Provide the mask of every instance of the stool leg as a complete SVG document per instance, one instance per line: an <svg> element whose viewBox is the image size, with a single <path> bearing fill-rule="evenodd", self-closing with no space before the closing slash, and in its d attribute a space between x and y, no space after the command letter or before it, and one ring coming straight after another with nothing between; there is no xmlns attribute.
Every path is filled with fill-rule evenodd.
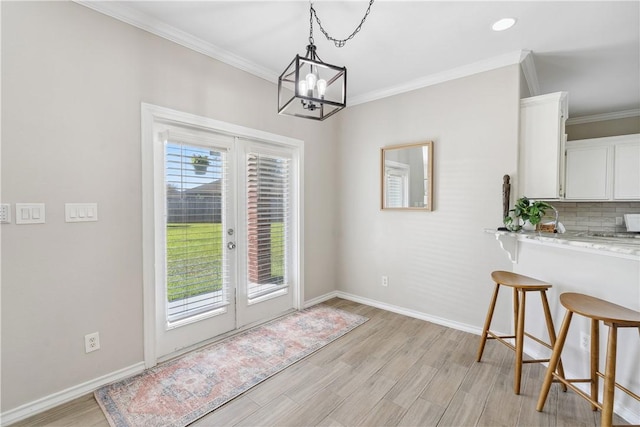
<svg viewBox="0 0 640 427"><path fill-rule="evenodd" d="M489 308L487 314L481 337L479 348L477 354L477 362L480 362L482 357L487 338L487 333L490 328L491 323L498 295L500 284L496 283L495 288Z"/></svg>
<svg viewBox="0 0 640 427"><path fill-rule="evenodd" d="M513 288L513 304L512 308L513 312L513 319L514 330L517 328L518 322L519 298L518 290L515 288Z"/></svg>
<svg viewBox="0 0 640 427"><path fill-rule="evenodd" d="M524 327L525 321L525 310L526 292L523 291L519 302L517 318L516 341L516 356L515 365L514 388L514 393L519 396L520 393L521 379L523 360Z"/></svg>
<svg viewBox="0 0 640 427"><path fill-rule="evenodd" d="M541 297L548 333L550 341L551 347L555 347L556 337L555 332L549 306L548 300L546 296L546 291L542 290L540 295ZM561 378L565 379L565 376L561 358L560 358L558 362L558 366L557 371ZM563 391L567 392L567 386L563 383L561 384Z"/></svg>
<svg viewBox="0 0 640 427"><path fill-rule="evenodd" d="M603 405L602 404L601 425L603 427L610 427L612 424L614 399L616 364L617 331L616 324L611 324L609 330L609 334L607 347L606 364L604 380Z"/></svg>
<svg viewBox="0 0 640 427"><path fill-rule="evenodd" d="M593 401L598 402L599 378L597 374L599 367L599 320L591 319L591 332L590 355L590 367L591 389L591 397ZM592 403L591 406L593 411L597 411L597 406Z"/></svg>
<svg viewBox="0 0 640 427"><path fill-rule="evenodd" d="M553 379L553 375L557 368L568 331L573 313L567 310L553 350L545 376L537 404L536 410L540 412L543 410Z"/></svg>

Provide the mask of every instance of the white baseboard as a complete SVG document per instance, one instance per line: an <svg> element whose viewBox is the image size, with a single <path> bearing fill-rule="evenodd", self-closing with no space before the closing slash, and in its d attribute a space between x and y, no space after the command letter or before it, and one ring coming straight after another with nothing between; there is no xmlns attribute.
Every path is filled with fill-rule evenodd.
<svg viewBox="0 0 640 427"><path fill-rule="evenodd" d="M337 291L333 291L333 292L328 293L304 302L304 307L302 308L308 308L310 307L326 301L333 298L338 297L338 293Z"/></svg>
<svg viewBox="0 0 640 427"><path fill-rule="evenodd" d="M478 335L481 335L482 329L475 326L466 324L435 316L430 315L425 313L410 309L385 303L375 300L358 296L344 292L338 291L333 296L349 300L399 314L427 321L444 326Z"/></svg>
<svg viewBox="0 0 640 427"><path fill-rule="evenodd" d="M104 385L141 373L145 368L144 362L140 362L133 365L61 391L23 405L0 414L0 425L5 426L22 420L92 392Z"/></svg>

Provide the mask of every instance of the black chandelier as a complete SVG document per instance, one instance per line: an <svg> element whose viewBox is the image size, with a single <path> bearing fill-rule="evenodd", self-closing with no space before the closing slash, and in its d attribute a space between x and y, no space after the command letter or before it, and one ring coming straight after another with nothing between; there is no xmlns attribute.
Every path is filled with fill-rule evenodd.
<svg viewBox="0 0 640 427"><path fill-rule="evenodd" d="M324 29L317 15L312 3L310 3L310 22L309 43L306 48L305 57L297 55L280 76L278 82L278 113L317 120L323 120L338 112L346 106L346 94L347 72L346 67L341 67L323 62L317 54L313 36L313 21L314 17L324 35L338 47L342 47L359 32L369 13L374 0L370 0L367 10L358 27L348 38L339 40L332 38Z"/></svg>

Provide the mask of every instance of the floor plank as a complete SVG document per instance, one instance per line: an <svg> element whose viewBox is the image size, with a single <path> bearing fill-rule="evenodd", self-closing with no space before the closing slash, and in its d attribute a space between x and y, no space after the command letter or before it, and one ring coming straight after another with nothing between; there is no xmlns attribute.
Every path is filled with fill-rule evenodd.
<svg viewBox="0 0 640 427"><path fill-rule="evenodd" d="M544 411L536 412L535 407L545 371L541 364L526 364L523 370L521 396L513 395L513 352L494 340L487 342L481 363L475 361L479 337L471 334L353 302L335 298L325 304L368 317L369 321L310 356L275 375L194 423L194 427L225 426L324 426L330 427L365 426L501 426L598 426L600 413L591 411L588 403L572 392L562 393L558 384L552 386ZM60 427L108 427L108 422L91 394L16 423L15 427L53 426ZM614 424L627 424L616 414Z"/></svg>

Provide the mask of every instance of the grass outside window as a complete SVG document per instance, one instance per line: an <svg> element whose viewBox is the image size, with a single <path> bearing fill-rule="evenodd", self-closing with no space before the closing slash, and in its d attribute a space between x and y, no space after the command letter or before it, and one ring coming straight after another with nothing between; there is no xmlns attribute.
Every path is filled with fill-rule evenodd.
<svg viewBox="0 0 640 427"><path fill-rule="evenodd" d="M167 253L166 265L167 269L167 293L169 302L221 290L224 272L222 266L223 252L225 244L224 231L221 223L169 223L167 227L166 243ZM283 254L284 242L283 223L272 223L271 228L271 253L274 254L271 261L272 276L283 276L284 270L284 260L282 256L275 256L275 254Z"/></svg>

